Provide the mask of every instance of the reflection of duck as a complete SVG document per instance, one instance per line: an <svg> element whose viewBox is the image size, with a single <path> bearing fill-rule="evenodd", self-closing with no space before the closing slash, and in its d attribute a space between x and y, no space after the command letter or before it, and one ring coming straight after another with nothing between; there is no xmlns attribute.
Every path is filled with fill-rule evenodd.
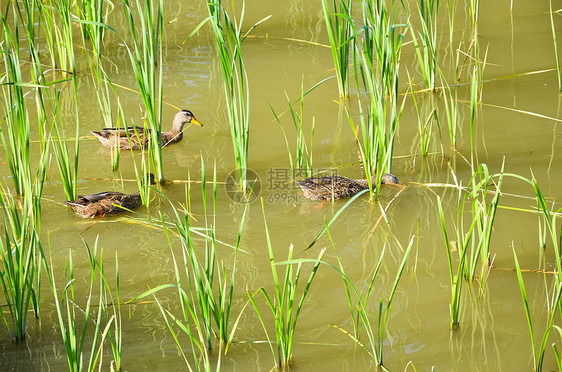
<svg viewBox="0 0 562 372"><path fill-rule="evenodd" d="M308 178L296 181L303 191L305 196L312 200L319 200L323 201L328 200L345 198L353 196L361 191L369 188L367 179L354 180L346 177L335 175L337 176L327 176L319 178ZM388 173L384 173L381 180L381 184L391 184L398 185L400 184L397 178L393 175ZM373 176L372 183L376 182Z"/></svg>
<svg viewBox="0 0 562 372"><path fill-rule="evenodd" d="M79 196L73 201L66 201L67 204L76 211L76 214L84 218L99 217L112 214L117 214L138 208L142 203L140 192L137 192L133 194L127 194L111 191L106 191L89 195ZM151 172L147 177L151 185L155 184L154 176Z"/></svg>
<svg viewBox="0 0 562 372"><path fill-rule="evenodd" d="M130 127L120 129L116 128L104 128L100 131L91 131L92 134L98 138L103 145L112 148L116 146L121 150L148 148L150 134L150 129L147 129L145 134L145 128L136 126L128 126ZM183 137L183 128L185 124L192 123L201 126L202 125L189 110L180 110L175 116L173 122L171 131L161 133L161 145L164 146L181 141Z"/></svg>

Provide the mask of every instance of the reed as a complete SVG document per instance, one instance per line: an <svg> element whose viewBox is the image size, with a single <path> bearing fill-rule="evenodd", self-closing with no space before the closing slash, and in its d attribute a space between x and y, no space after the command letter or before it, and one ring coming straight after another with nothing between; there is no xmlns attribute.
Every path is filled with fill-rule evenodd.
<svg viewBox="0 0 562 372"><path fill-rule="evenodd" d="M342 328L334 326L348 336L368 353L378 366L383 366L383 351L385 340L391 305L408 258L414 241L414 237L412 237L405 251L402 260L394 278L393 283L386 300L381 296L378 307L378 314L373 320L372 311L369 305L371 296L373 293L374 285L386 251L386 243L382 250L379 260L373 272L370 276L369 282L361 285L355 285L345 273L344 266L339 256L336 251L336 256L338 261L339 269L335 268L342 277L353 324L353 335ZM366 333L367 342L360 340L362 331ZM328 233L333 246L332 236ZM362 289L367 288L365 292Z"/></svg>
<svg viewBox="0 0 562 372"><path fill-rule="evenodd" d="M421 28L418 32L421 41L419 42L416 36L416 32L412 26L410 29L419 64L424 80L426 88L436 91L436 81L438 69L437 42L437 24L439 0L420 0L418 7L418 12L420 19Z"/></svg>
<svg viewBox="0 0 562 372"><path fill-rule="evenodd" d="M124 11L127 16L129 29L132 35L131 44L127 49L133 71L145 109L146 126L150 131L150 158L156 173L156 177L161 183L164 179L164 172L162 156L161 137L162 104L163 86L163 69L157 66L163 66L163 0L144 0L144 4L140 0L136 0L137 22L133 16L134 12L128 0L123 0Z"/></svg>
<svg viewBox="0 0 562 372"><path fill-rule="evenodd" d="M291 168L293 172L293 176L306 177L312 176L312 154L315 122L313 117L310 139L310 146L308 146L305 136L303 126L304 96L306 94L301 83L301 94L299 99L295 102L293 104L286 93L286 98L291 118L296 134L295 157L293 158L286 133L281 122L280 117L270 105L273 114L283 133L285 140ZM298 111L293 107L298 103Z"/></svg>
<svg viewBox="0 0 562 372"><path fill-rule="evenodd" d="M352 0L332 0L332 6L330 7L328 0L322 0L322 7L331 50L334 63L337 82L340 96L346 98L349 94L349 68L351 47L352 41L355 36L355 27L352 15Z"/></svg>
<svg viewBox="0 0 562 372"><path fill-rule="evenodd" d="M245 1L243 4L239 19L233 19L224 8L221 0L210 0L207 4L210 21L215 39L218 54L226 105L234 152L235 162L238 171L239 183L242 192L247 193L246 170L248 166L248 150L250 131L250 97L248 77L242 53L242 45L248 35L261 23L267 20L269 16L256 23L244 35L242 31L245 12Z"/></svg>
<svg viewBox="0 0 562 372"><path fill-rule="evenodd" d="M64 343L68 365L70 371L94 371L101 367L100 357L103 349L103 345L115 318L110 318L104 328L102 323L106 301L104 295L104 272L95 269L100 265L96 257L98 243L96 238L93 253L85 241L84 243L87 250L91 273L88 295L85 306L83 308L78 305L79 300L75 297L75 283L73 262L71 252L65 266L65 274L69 279L62 291L60 299L56 283L53 265L48 263L46 258L43 254L43 261L55 302L60 331ZM93 292L96 285L98 285L99 302L96 311L92 308L94 296ZM92 339L85 348L86 342L90 340L87 331L90 322L94 324ZM96 270L99 275L98 284L96 284ZM90 347L89 356L86 350ZM83 359L87 355L87 362Z"/></svg>
<svg viewBox="0 0 562 372"><path fill-rule="evenodd" d="M276 354L265 324L264 319L255 301L256 293L247 292L265 333L275 361L278 367L288 367L292 361L292 352L295 332L299 316L311 285L325 252L323 248L315 260L293 260L293 246L289 246L288 259L283 262L276 262L274 256L266 219L264 206L262 197L261 202L268 250L273 279L274 294L271 298L264 286L258 290L264 297L268 307L274 317ZM297 294L297 289L302 273L302 264L313 261L313 266L299 298ZM280 278L276 266L285 266L284 277Z"/></svg>
<svg viewBox="0 0 562 372"><path fill-rule="evenodd" d="M31 308L35 316L39 317L40 265L39 259L40 245L39 227L35 222L34 213L27 202L23 204L23 211L19 207L17 201L5 186L0 186L0 206L3 211L4 230L0 242L0 264L2 268L2 274L0 280L8 314L4 311L0 311L1 317L9 332L10 336L13 340L22 340L25 336Z"/></svg>

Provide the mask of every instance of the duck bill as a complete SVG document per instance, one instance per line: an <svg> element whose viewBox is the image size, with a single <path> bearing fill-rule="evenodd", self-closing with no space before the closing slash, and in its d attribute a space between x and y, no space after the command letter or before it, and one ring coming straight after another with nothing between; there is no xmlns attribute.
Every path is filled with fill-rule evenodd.
<svg viewBox="0 0 562 372"><path fill-rule="evenodd" d="M204 125L196 119L194 118L192 118L190 122L192 124L194 124L202 127Z"/></svg>

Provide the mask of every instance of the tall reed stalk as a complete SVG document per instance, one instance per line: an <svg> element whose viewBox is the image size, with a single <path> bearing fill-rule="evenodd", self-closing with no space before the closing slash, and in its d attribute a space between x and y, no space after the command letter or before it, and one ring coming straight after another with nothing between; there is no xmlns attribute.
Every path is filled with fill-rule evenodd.
<svg viewBox="0 0 562 372"><path fill-rule="evenodd" d="M326 249L323 249L315 260L293 260L293 245L289 249L287 261L281 262L276 262L274 256L265 214L263 199L261 201L265 227L267 246L273 278L274 294L271 298L264 286L258 290L264 297L268 307L274 317L275 331L275 342L271 341L262 315L255 301L255 295L248 291L248 295L266 335L274 358L278 367L288 367L291 363L294 338L297 322L306 297ZM307 262L312 262L313 266L299 299L297 295L297 289L302 273L302 265ZM276 266L285 266L284 277L280 278ZM273 343L275 343L277 349L275 354Z"/></svg>
<svg viewBox="0 0 562 372"><path fill-rule="evenodd" d="M337 82L340 96L346 98L349 94L349 70L350 56L352 40L355 36L355 27L352 15L352 0L332 0L332 5L330 8L328 0L322 0L322 7L334 63Z"/></svg>
<svg viewBox="0 0 562 372"><path fill-rule="evenodd" d="M235 162L237 167L241 191L247 192L246 171L248 164L248 150L250 131L250 101L248 77L241 49L246 38L260 23L270 18L267 17L255 24L243 35L242 31L245 12L245 2L243 2L240 19L232 18L223 7L222 0L211 0L207 2L210 21L215 39L219 60L227 110L234 152Z"/></svg>
<svg viewBox="0 0 562 372"><path fill-rule="evenodd" d="M147 126L150 130L150 157L158 180L162 182L164 178L164 172L162 156L161 139L162 104L163 86L163 15L163 0L136 0L137 22L133 15L134 11L131 6L129 0L123 0L124 10L127 16L129 29L132 35L131 46L127 48L132 68L144 106Z"/></svg>

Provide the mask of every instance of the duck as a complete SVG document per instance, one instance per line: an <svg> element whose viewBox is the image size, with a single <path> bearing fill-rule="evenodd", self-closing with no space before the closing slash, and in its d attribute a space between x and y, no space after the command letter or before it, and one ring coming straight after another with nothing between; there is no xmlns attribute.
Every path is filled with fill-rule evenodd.
<svg viewBox="0 0 562 372"><path fill-rule="evenodd" d="M70 206L76 213L80 217L84 218L103 217L103 216L117 214L133 210L141 206L142 200L139 192L132 194L126 194L119 192L109 191L87 195L79 196L73 201L66 201L66 204ZM150 173L146 175L151 186L155 184L154 174Z"/></svg>
<svg viewBox="0 0 562 372"><path fill-rule="evenodd" d="M116 147L120 150L127 150L131 149L136 150L148 147L150 136L150 129L138 126L129 126L126 128L104 128L99 131L90 131L104 146L112 148ZM163 147L169 144L180 142L183 138L183 128L185 124L191 123L202 127L203 125L196 119L191 111L187 110L180 110L175 116L173 122L171 131L161 133L161 146Z"/></svg>
<svg viewBox="0 0 562 372"><path fill-rule="evenodd" d="M369 188L368 179L352 179L342 176L335 175L316 178L308 178L301 180L296 180L296 182L302 189L305 197L315 201L327 201L351 197L356 194L364 190ZM381 180L381 184L400 185L397 177L389 173L383 173ZM372 177L372 185L376 182L375 177Z"/></svg>

